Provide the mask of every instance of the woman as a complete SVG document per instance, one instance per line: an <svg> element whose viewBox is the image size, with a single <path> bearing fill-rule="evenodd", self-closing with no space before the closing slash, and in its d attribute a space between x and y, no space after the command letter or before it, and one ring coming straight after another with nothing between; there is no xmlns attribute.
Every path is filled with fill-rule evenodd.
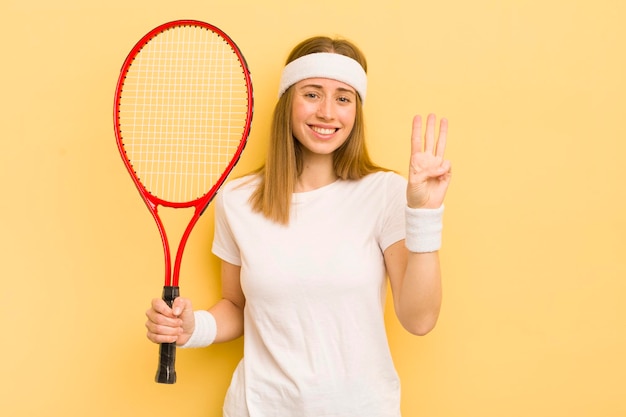
<svg viewBox="0 0 626 417"><path fill-rule="evenodd" d="M212 251L222 260L222 299L208 310L194 311L190 300L179 296L170 309L161 299L155 299L147 313L148 338L155 343L175 343L182 347L199 347L232 340L245 334L244 355L234 374L224 405L224 416L295 416L400 417L400 387L387 342L383 316L387 276L391 286L395 311L402 325L412 334L425 335L436 325L441 303L441 282L438 252L440 245L444 197L450 181L451 164L443 158L448 122L442 118L437 138L434 114L428 117L423 140L421 116L414 117L408 180L371 162L365 146L362 104L366 96L366 62L362 53L351 42L315 36L294 47L282 75L266 164L256 172L227 184L216 199L216 228Z"/></svg>

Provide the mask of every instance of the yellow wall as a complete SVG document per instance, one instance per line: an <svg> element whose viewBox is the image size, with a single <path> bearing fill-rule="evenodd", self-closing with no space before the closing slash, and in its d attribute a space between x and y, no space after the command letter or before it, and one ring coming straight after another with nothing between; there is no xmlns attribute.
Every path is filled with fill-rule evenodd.
<svg viewBox="0 0 626 417"><path fill-rule="evenodd" d="M114 142L112 104L119 67L132 45L149 29L170 19L193 18L215 23L238 41L252 70L256 96L254 131L237 173L245 172L261 162L281 64L293 43L313 34L340 34L357 42L369 56L370 87L366 109L371 150L378 162L405 173L412 114L432 111L450 118L449 156L453 161L454 180L447 201L443 258L445 299L439 327L424 339L403 332L390 312L388 320L391 346L403 384L404 416L455 417L614 417L626 415L626 338L624 330L626 315L626 167L626 106L626 5L623 1L521 0L364 1L150 0L4 0L0 6L2 45L1 150L0 250L2 265L0 413L13 416L151 416L166 413L190 416L216 416L242 347L241 341L197 351L178 351L178 384L169 387L153 383L158 349L144 338L143 315L150 299L161 294L162 261L157 230L123 167ZM195 230L186 255L181 290L199 306L211 304L219 295L217 261L209 252L213 219L210 210Z"/></svg>

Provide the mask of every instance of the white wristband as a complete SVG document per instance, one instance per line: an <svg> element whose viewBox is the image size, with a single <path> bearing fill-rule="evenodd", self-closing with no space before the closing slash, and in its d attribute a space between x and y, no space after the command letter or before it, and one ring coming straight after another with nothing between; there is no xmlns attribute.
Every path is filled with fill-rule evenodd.
<svg viewBox="0 0 626 417"><path fill-rule="evenodd" d="M437 209L414 209L407 206L405 211L406 225L406 236L405 245L409 251L419 253L433 252L439 250L441 246L442 234L444 205Z"/></svg>
<svg viewBox="0 0 626 417"><path fill-rule="evenodd" d="M194 311L195 323L195 327L191 337L185 344L178 347L183 348L197 348L209 346L214 342L216 336L217 330L216 320L212 314L205 310Z"/></svg>

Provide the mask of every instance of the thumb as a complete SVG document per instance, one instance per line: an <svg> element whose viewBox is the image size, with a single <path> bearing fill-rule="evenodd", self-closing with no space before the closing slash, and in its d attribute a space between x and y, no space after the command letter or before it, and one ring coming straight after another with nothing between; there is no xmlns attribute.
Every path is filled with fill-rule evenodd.
<svg viewBox="0 0 626 417"><path fill-rule="evenodd" d="M177 297L172 304L172 311L175 316L179 317L183 315L187 315L193 313L193 309L191 301L189 299L182 297Z"/></svg>
<svg viewBox="0 0 626 417"><path fill-rule="evenodd" d="M445 175L447 174L451 174L451 165L450 161L446 160L445 160L439 168L440 173L439 176Z"/></svg>
<svg viewBox="0 0 626 417"><path fill-rule="evenodd" d="M195 317L191 300L183 297L177 297L172 304L172 310L174 315L182 321L183 336L182 334L176 342L180 345L184 344L192 334L195 328Z"/></svg>

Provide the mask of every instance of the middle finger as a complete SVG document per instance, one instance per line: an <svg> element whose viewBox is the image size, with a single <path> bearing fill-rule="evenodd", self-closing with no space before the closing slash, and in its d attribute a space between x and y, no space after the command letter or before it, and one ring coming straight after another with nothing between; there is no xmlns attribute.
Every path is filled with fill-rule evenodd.
<svg viewBox="0 0 626 417"><path fill-rule="evenodd" d="M436 116L433 114L429 114L427 118L425 134L425 147L424 151L426 152L433 153L435 148L435 126Z"/></svg>

